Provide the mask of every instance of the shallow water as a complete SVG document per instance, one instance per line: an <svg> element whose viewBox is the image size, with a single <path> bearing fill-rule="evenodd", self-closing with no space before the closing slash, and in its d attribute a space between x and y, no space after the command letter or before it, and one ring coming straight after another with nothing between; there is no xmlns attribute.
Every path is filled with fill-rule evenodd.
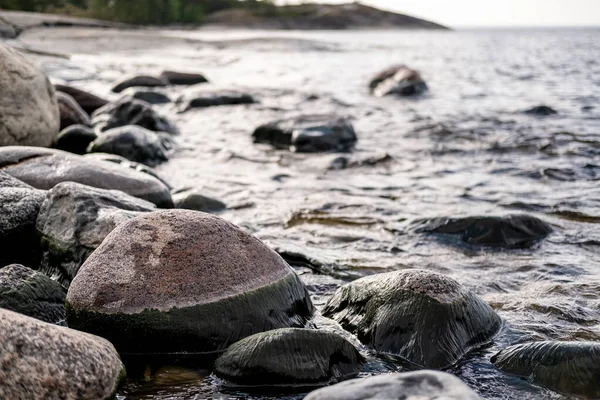
<svg viewBox="0 0 600 400"><path fill-rule="evenodd" d="M44 67L57 80L77 80L72 83L107 95L111 82L126 73L159 72L164 68L202 71L218 87L248 90L261 102L250 106L218 107L177 114L173 105L157 107L177 123L182 132L176 154L157 170L174 186L196 186L232 207L221 215L248 230L291 258L320 308L339 284L365 275L405 268L427 268L447 274L485 298L502 317L506 325L491 345L471 353L451 370L487 399L569 399L498 371L488 359L506 345L534 339L600 340L600 139L600 29L560 29L435 32L224 32L220 31L164 32L165 36L189 39L156 49L75 55L71 61L48 61ZM533 249L502 251L468 247L416 233L412 224L417 219L441 216L502 215L521 212L534 215L552 224L556 232ZM293 154L252 143L250 133L260 123L296 114L334 112L351 116L360 141L352 154ZM281 393L271 391L269 396L225 388L205 370L190 371L174 367L148 368L121 392L125 399L250 398L281 397ZM415 98L372 98L365 90L370 76L395 63L404 63L420 71L430 88L429 94ZM394 360L371 359L362 376L406 368ZM541 104L553 107L559 114L540 118L519 112ZM349 168L336 170L335 158L349 157ZM166 91L175 99L184 89Z"/></svg>

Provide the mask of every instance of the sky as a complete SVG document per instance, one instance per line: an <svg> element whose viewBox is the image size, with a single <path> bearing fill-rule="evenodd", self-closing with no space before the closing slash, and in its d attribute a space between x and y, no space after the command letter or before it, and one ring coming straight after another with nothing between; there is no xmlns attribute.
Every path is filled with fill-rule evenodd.
<svg viewBox="0 0 600 400"><path fill-rule="evenodd" d="M600 0L361 0L362 3L389 10L404 13L454 27L520 26L600 26ZM347 3L353 0L312 0L324 3ZM292 0L280 0L280 2L294 3Z"/></svg>

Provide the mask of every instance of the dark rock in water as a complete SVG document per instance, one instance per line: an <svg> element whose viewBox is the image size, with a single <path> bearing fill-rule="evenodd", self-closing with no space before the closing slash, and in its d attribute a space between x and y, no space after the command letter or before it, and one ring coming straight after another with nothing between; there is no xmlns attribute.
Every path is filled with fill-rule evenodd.
<svg viewBox="0 0 600 400"><path fill-rule="evenodd" d="M160 77L168 82L173 85L192 85L209 82L204 75L195 73L189 73L173 71L166 70L161 73Z"/></svg>
<svg viewBox="0 0 600 400"><path fill-rule="evenodd" d="M388 374L361 379L355 379L317 390L310 393L303 399L307 400L363 400L388 399L411 400L480 400L482 399L457 377L443 372L422 370L414 372Z"/></svg>
<svg viewBox="0 0 600 400"><path fill-rule="evenodd" d="M455 363L465 354L473 348L489 341L500 329L501 321L498 315L480 298L464 288L456 281L442 274L424 270L405 270L394 272L374 275L359 279L338 289L323 309L323 315L335 320L344 328L357 336L360 341L380 351L399 355L416 364L429 368L441 369Z"/></svg>
<svg viewBox="0 0 600 400"><path fill-rule="evenodd" d="M115 190L105 190L70 182L65 182L57 185L49 191L37 217L37 229L40 236L43 253L40 270L60 281L67 288L85 260L102 242L109 233L120 224L138 216L143 212L156 211L154 204L145 201Z"/></svg>
<svg viewBox="0 0 600 400"><path fill-rule="evenodd" d="M171 99L165 94L155 91L150 90L132 89L127 89L123 95L136 99L144 101L150 104L163 104L170 103Z"/></svg>
<svg viewBox="0 0 600 400"><path fill-rule="evenodd" d="M526 114L541 116L546 116L553 115L557 114L557 111L549 107L544 105L540 105L524 111L525 115Z"/></svg>
<svg viewBox="0 0 600 400"><path fill-rule="evenodd" d="M108 104L108 100L102 98L90 93L80 89L71 86L58 84L54 86L57 91L65 93L71 96L80 106L87 114L91 114L99 108L103 107L104 105Z"/></svg>
<svg viewBox="0 0 600 400"><path fill-rule="evenodd" d="M0 396L4 399L24 399L31 400L54 399L112 399L125 376L125 369L113 345L104 339L81 332L47 323L7 310L0 309L0 358L2 362L0 370Z"/></svg>
<svg viewBox="0 0 600 400"><path fill-rule="evenodd" d="M35 222L40 208L45 197L45 192L34 188L0 171L0 266L15 263L21 263L33 268L38 268L40 260L40 250L39 239L35 231Z"/></svg>
<svg viewBox="0 0 600 400"><path fill-rule="evenodd" d="M341 336L333 332L304 329L286 328L256 334L246 338L230 346L217 360L214 366L215 375L236 385L251 386L282 385L324 385L337 382L353 376L360 372L362 365L362 357L354 346Z"/></svg>
<svg viewBox="0 0 600 400"><path fill-rule="evenodd" d="M276 121L257 127L253 134L254 142L270 144L274 147L288 149L298 152L348 151L352 149L356 142L357 138L352 125L348 119L334 115L303 115L298 117Z"/></svg>
<svg viewBox="0 0 600 400"><path fill-rule="evenodd" d="M169 85L164 79L151 76L143 75L127 78L115 84L111 90L115 93L120 93L126 89L132 87L163 87Z"/></svg>
<svg viewBox="0 0 600 400"><path fill-rule="evenodd" d="M532 382L569 395L584 396L590 398L600 398L600 343L592 342L562 342L546 341L521 344L504 349L492 358L492 362L501 370L509 373L529 378Z"/></svg>
<svg viewBox="0 0 600 400"><path fill-rule="evenodd" d="M398 95L407 96L421 94L429 89L418 72L403 65L395 65L373 77L369 84L370 92L376 96L380 97L388 95Z"/></svg>
<svg viewBox="0 0 600 400"><path fill-rule="evenodd" d="M76 154L85 154L90 143L94 141L97 137L97 136L93 129L87 126L81 125L72 125L60 132L54 144L54 148Z"/></svg>
<svg viewBox="0 0 600 400"><path fill-rule="evenodd" d="M87 158L103 161L111 162L133 170L147 174L155 178L164 184L167 188L171 189L170 184L163 179L156 171L155 169L146 165L128 160L125 158L117 155L105 153L89 153L83 156Z"/></svg>
<svg viewBox="0 0 600 400"><path fill-rule="evenodd" d="M174 352L211 353L223 351L234 342L256 333L284 327L303 327L313 313L313 306L306 289L294 271L272 250L234 225L216 216L195 211L172 210L149 213L119 225L104 241L85 262L70 286L67 297L67 320L70 327L97 334L110 340L123 353L170 353Z"/></svg>
<svg viewBox="0 0 600 400"><path fill-rule="evenodd" d="M92 153L96 152L114 154L121 156L131 161L138 162L152 167L164 162L168 161L167 152L160 137L154 132L148 130L136 125L130 125L113 129L106 131L89 145L88 152Z"/></svg>
<svg viewBox="0 0 600 400"><path fill-rule="evenodd" d="M5 39L14 39L18 37L19 35L19 31L13 26L7 24L2 21L0 21L0 38Z"/></svg>
<svg viewBox="0 0 600 400"><path fill-rule="evenodd" d="M227 208L226 204L218 200L203 195L196 189L191 188L172 193L172 196L174 204L174 208L208 212L220 211Z"/></svg>
<svg viewBox="0 0 600 400"><path fill-rule="evenodd" d="M177 102L181 104L180 111L183 112L196 108L203 108L215 106L233 105L252 104L256 103L255 99L249 94L232 90L203 90L181 97Z"/></svg>
<svg viewBox="0 0 600 400"><path fill-rule="evenodd" d="M423 225L417 229L417 232L452 235L459 237L461 241L473 245L513 248L521 248L530 247L547 237L553 230L548 224L537 218L526 215L511 215L503 217L476 217L454 218L437 218L419 222Z"/></svg>
<svg viewBox="0 0 600 400"><path fill-rule="evenodd" d="M159 180L146 173L141 172L112 163L75 155L58 150L20 146L0 147L0 168L6 173L29 184L38 189L51 189L59 183L70 181L98 188L120 190L131 195L151 202L160 207L169 208L173 206L169 188Z"/></svg>
<svg viewBox="0 0 600 400"><path fill-rule="evenodd" d="M65 319L65 309L66 289L57 282L43 274L35 271L22 265L14 264L0 269L0 307L9 310L35 318L50 323L56 323Z"/></svg>
<svg viewBox="0 0 600 400"><path fill-rule="evenodd" d="M60 117L60 129L63 130L68 127L74 125L78 125L91 126L91 121L89 116L70 95L61 92L57 92L56 95L59 107Z"/></svg>
<svg viewBox="0 0 600 400"><path fill-rule="evenodd" d="M60 120L55 92L47 77L32 63L16 50L0 43L0 146L26 145L47 147L51 145L59 131Z"/></svg>
<svg viewBox="0 0 600 400"><path fill-rule="evenodd" d="M96 111L92 116L92 123L95 129L101 132L128 125L138 125L146 129L157 132L165 132L173 134L178 134L178 129L166 119L153 110L150 104L143 101L125 97L114 103L110 103Z"/></svg>

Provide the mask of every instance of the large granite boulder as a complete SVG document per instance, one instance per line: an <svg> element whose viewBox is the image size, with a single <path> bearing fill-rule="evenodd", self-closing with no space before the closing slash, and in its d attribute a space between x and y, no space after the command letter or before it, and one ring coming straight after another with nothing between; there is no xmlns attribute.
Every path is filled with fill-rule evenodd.
<svg viewBox="0 0 600 400"><path fill-rule="evenodd" d="M37 229L41 239L42 254L41 270L61 282L64 286L68 286L85 260L102 242L109 233L120 224L140 215L141 213L155 211L155 205L148 202L126 194L120 191L99 189L72 182L65 182L57 185L49 191L37 217Z"/></svg>
<svg viewBox="0 0 600 400"><path fill-rule="evenodd" d="M0 308L2 308L13 311L50 323L57 323L65 319L65 309L66 289L57 282L43 274L35 271L22 265L14 264L0 269Z"/></svg>
<svg viewBox="0 0 600 400"><path fill-rule="evenodd" d="M183 96L177 100L180 105L180 112L184 112L196 108L204 108L216 106L235 105L252 104L256 102L253 96L247 93L235 90L215 89L211 90L207 89L203 89Z"/></svg>
<svg viewBox="0 0 600 400"><path fill-rule="evenodd" d="M569 395L582 396L589 398L600 398L600 343L592 342L572 342L545 341L520 344L506 348L492 358L492 362L502 371L528 378L532 382Z"/></svg>
<svg viewBox="0 0 600 400"><path fill-rule="evenodd" d="M105 99L88 92L72 86L58 84L53 87L55 87L56 91L68 94L73 98L86 113L90 115L99 108L103 107L104 105L108 104L108 100Z"/></svg>
<svg viewBox="0 0 600 400"><path fill-rule="evenodd" d="M303 327L313 312L313 306L306 289L296 274L280 256L257 239L221 218L205 213L180 210L172 210L150 213L123 223L110 233L84 264L70 286L67 297L67 319L69 326L107 338L123 353L169 353L173 352L212 353L223 351L234 342L256 333L284 327Z"/></svg>
<svg viewBox="0 0 600 400"><path fill-rule="evenodd" d="M168 85L168 82L166 80L159 77L155 77L146 75L139 75L137 76L129 77L122 80L116 83L112 88L112 92L116 93L120 93L128 88L135 87L163 87Z"/></svg>
<svg viewBox="0 0 600 400"><path fill-rule="evenodd" d="M378 274L359 279L344 286L336 291L323 310L323 315L331 318L340 323L343 328L356 335L361 342L379 351L399 355L414 363L427 368L440 369L453 364L474 347L489 342L501 327L501 319L484 301L447 276L427 270L404 270L382 274Z"/></svg>
<svg viewBox="0 0 600 400"><path fill-rule="evenodd" d="M481 398L459 379L452 375L443 372L422 370L413 372L389 374L360 379L355 379L313 391L306 396L303 400L369 400L382 399L423 400L481 400Z"/></svg>
<svg viewBox="0 0 600 400"><path fill-rule="evenodd" d="M89 116L70 95L57 91L56 94L60 115L60 129L61 131L70 126L75 125L91 126L91 121Z"/></svg>
<svg viewBox="0 0 600 400"><path fill-rule="evenodd" d="M97 131L102 132L115 128L130 125L138 125L146 129L157 132L166 132L172 134L178 134L178 129L165 118L159 115L152 107L149 103L129 97L124 97L119 100L96 110L92 115L92 124Z"/></svg>
<svg viewBox="0 0 600 400"><path fill-rule="evenodd" d="M470 245L511 248L520 248L531 247L544 239L553 231L552 227L543 221L535 217L520 214L501 217L480 216L460 218L437 218L419 221L418 232L445 235L457 238L461 241Z"/></svg>
<svg viewBox="0 0 600 400"><path fill-rule="evenodd" d="M173 205L169 189L164 183L148 174L113 163L80 156L58 150L28 147L14 146L10 147L0 147L0 167L3 171L16 178L21 180L38 189L51 189L59 183L70 181L104 189L120 190L131 195L151 202L160 207L171 208Z"/></svg>
<svg viewBox="0 0 600 400"><path fill-rule="evenodd" d="M357 349L343 337L334 332L292 328L284 328L256 334L246 338L230 346L216 361L214 368L215 375L236 385L251 386L282 385L300 386L305 385L324 385L334 383L356 375L360 372L363 360Z"/></svg>
<svg viewBox="0 0 600 400"><path fill-rule="evenodd" d="M347 118L334 115L324 114L326 115L303 115L292 118L274 121L258 127L253 133L254 143L267 143L277 148L288 149L298 152L348 151L352 149L356 143L357 139L353 126Z"/></svg>
<svg viewBox="0 0 600 400"><path fill-rule="evenodd" d="M82 125L71 125L60 132L53 146L54 148L72 153L81 155L86 153L89 145L92 142L97 138L97 134L90 127Z"/></svg>
<svg viewBox="0 0 600 400"><path fill-rule="evenodd" d="M207 83L208 81L204 75L196 73L190 73L166 70L161 73L160 78L166 81L170 84L175 85L184 85L188 86L203 83Z"/></svg>
<svg viewBox="0 0 600 400"><path fill-rule="evenodd" d="M395 65L381 72L371 79L369 86L371 93L379 97L390 95L410 96L423 93L429 89L418 72L403 65Z"/></svg>
<svg viewBox="0 0 600 400"><path fill-rule="evenodd" d="M113 345L106 340L92 335L47 323L0 308L0 385L0 399L11 399L43 400L50 399L91 399L106 400L113 399L116 391L125 376L125 370Z"/></svg>
<svg viewBox="0 0 600 400"><path fill-rule="evenodd" d="M59 131L60 123L59 111L54 89L47 77L22 55L10 47L0 44L0 87L2 92L0 96L0 146L22 145L47 147L51 145Z"/></svg>

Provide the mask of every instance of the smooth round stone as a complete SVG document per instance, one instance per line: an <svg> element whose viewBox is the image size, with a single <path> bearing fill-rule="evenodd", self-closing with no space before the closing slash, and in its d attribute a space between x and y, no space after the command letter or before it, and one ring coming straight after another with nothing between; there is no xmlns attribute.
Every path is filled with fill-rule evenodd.
<svg viewBox="0 0 600 400"><path fill-rule="evenodd" d="M369 86L371 93L379 97L390 95L394 95L409 96L423 93L429 89L418 72L403 65L395 65L379 73L370 81Z"/></svg>
<svg viewBox="0 0 600 400"><path fill-rule="evenodd" d="M91 126L91 121L89 116L70 95L60 92L56 92L56 95L59 107L60 117L60 129L61 131L70 126L75 125Z"/></svg>
<svg viewBox="0 0 600 400"><path fill-rule="evenodd" d="M83 265L71 285L67 297L67 318L69 326L107 338L123 353L163 353L184 352L205 354L223 351L232 343L256 333L284 327L302 327L313 314L313 306L306 289L296 274L280 256L257 239L221 218L205 213L181 210L172 210L150 213L123 223L110 233Z"/></svg>
<svg viewBox="0 0 600 400"><path fill-rule="evenodd" d="M55 142L53 147L57 149L80 155L85 154L90 143L94 141L97 137L96 133L90 127L82 125L71 125L60 132Z"/></svg>
<svg viewBox="0 0 600 400"><path fill-rule="evenodd" d="M138 76L130 77L120 81L114 85L111 92L119 93L130 87L165 87L168 83L164 79L146 75L140 75Z"/></svg>
<svg viewBox="0 0 600 400"><path fill-rule="evenodd" d="M455 363L470 350L491 340L501 327L501 320L488 304L449 277L435 272L423 270L405 270L382 274L378 274L359 279L338 289L323 309L323 315L337 321L343 328L356 335L361 342L379 351L399 355L418 365L428 368L441 369Z"/></svg>
<svg viewBox="0 0 600 400"><path fill-rule="evenodd" d="M166 70L161 73L160 78L167 81L173 85L192 85L209 82L204 75L196 73L190 73Z"/></svg>
<svg viewBox="0 0 600 400"><path fill-rule="evenodd" d="M22 55L10 47L0 44L0 87L2 92L0 96L0 146L22 145L47 147L51 145L59 131L60 123L60 117L54 89L47 77Z"/></svg>
<svg viewBox="0 0 600 400"><path fill-rule="evenodd" d="M56 323L65 319L65 307L66 289L61 286L58 282L52 280L45 275L35 271L22 265L14 264L0 269L0 307L9 310L35 318L50 323Z"/></svg>
<svg viewBox="0 0 600 400"><path fill-rule="evenodd" d="M0 308L0 385L0 399L44 400L49 399L99 399L106 400L113 399L118 388L125 376L125 370L112 344L105 339L63 327L50 324Z"/></svg>
<svg viewBox="0 0 600 400"><path fill-rule="evenodd" d="M153 105L158 104L166 104L171 102L171 100L166 94L148 89L149 90L145 90L137 88L128 88L124 93L124 95L136 99L141 100Z"/></svg>
<svg viewBox="0 0 600 400"><path fill-rule="evenodd" d="M459 379L452 375L443 372L422 370L413 372L389 374L360 379L355 379L313 391L306 396L303 400L374 400L378 399L427 400L481 400L481 398Z"/></svg>
<svg viewBox="0 0 600 400"><path fill-rule="evenodd" d="M174 135L179 133L177 127L155 111L149 103L126 96L115 102L108 104L94 112L92 116L92 124L95 130L101 132L120 127L130 125L137 125L149 130L156 132L166 132Z"/></svg>
<svg viewBox="0 0 600 400"><path fill-rule="evenodd" d="M197 108L204 108L217 106L236 105L252 104L256 103L255 99L250 94L235 90L227 90L217 89L213 90L207 89L203 89L191 93L181 97L177 102L181 104L180 111L183 112Z"/></svg>
<svg viewBox="0 0 600 400"><path fill-rule="evenodd" d="M588 398L600 398L600 343L592 342L575 342L543 341L521 344L509 347L501 351L492 358L492 362L503 371L528 378L532 382L569 395L584 396Z"/></svg>
<svg viewBox="0 0 600 400"><path fill-rule="evenodd" d="M246 338L230 346L216 361L214 368L215 375L236 385L251 386L286 385L294 386L331 384L359 374L362 367L363 359L355 347L341 336L333 332L303 329L285 328L256 334Z"/></svg>
<svg viewBox="0 0 600 400"><path fill-rule="evenodd" d="M188 189L176 192L172 192L172 196L174 204L174 208L183 209L206 212L212 212L221 211L227 208L226 204L219 200L202 195L198 189Z"/></svg>
<svg viewBox="0 0 600 400"><path fill-rule="evenodd" d="M65 93L71 96L88 115L90 115L99 108L103 107L104 105L108 104L108 100L105 99L88 92L72 86L59 84L53 85L57 91Z"/></svg>

